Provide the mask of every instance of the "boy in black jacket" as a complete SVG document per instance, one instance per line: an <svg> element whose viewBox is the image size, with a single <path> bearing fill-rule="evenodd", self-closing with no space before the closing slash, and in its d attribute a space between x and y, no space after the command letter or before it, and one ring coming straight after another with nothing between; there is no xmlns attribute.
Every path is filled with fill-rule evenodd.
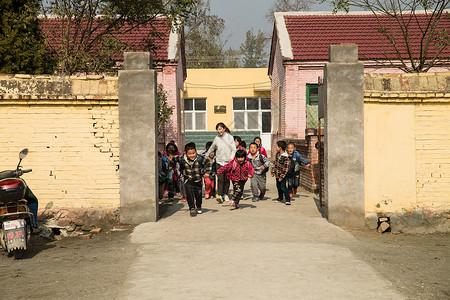
<svg viewBox="0 0 450 300"><path fill-rule="evenodd" d="M191 217L202 213L202 177L208 178L211 170L211 165L209 160L197 154L195 143L189 143L185 145L185 154L174 156L169 160L172 162L178 162L180 165L181 171L183 175L187 199Z"/></svg>

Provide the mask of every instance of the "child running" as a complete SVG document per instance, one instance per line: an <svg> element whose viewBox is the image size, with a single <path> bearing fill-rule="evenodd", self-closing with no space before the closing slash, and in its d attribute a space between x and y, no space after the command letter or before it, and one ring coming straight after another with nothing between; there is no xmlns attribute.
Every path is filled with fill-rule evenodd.
<svg viewBox="0 0 450 300"><path fill-rule="evenodd" d="M167 161L163 161L162 159L162 155L160 151L158 151L158 165L159 169L158 178L159 185L158 196L159 200L162 200L167 181L168 181L168 175L169 171Z"/></svg>
<svg viewBox="0 0 450 300"><path fill-rule="evenodd" d="M256 137L255 136L254 141L257 145L258 151L266 157L268 157L265 149L262 145L261 139L260 137Z"/></svg>
<svg viewBox="0 0 450 300"><path fill-rule="evenodd" d="M252 142L249 146L249 153L247 157L253 168L255 172L253 178L251 178L251 189L253 197L252 201L255 202L261 200L264 196L266 192L266 174L269 168L270 160L258 151L258 147L256 143Z"/></svg>
<svg viewBox="0 0 450 300"><path fill-rule="evenodd" d="M304 158L297 152L294 144L292 143L287 144L286 152L288 153L291 163L287 176L288 180L288 188L290 192L290 196L297 194L297 190L300 183L300 165L309 165L311 162Z"/></svg>
<svg viewBox="0 0 450 300"><path fill-rule="evenodd" d="M286 176L289 170L290 164L290 160L288 154L285 152L286 148L286 141L277 141L276 145L277 152L274 165L274 169L272 172L272 176L275 176L277 185L278 197L274 202L283 202L283 195L286 200L285 205L291 205L291 200L288 189L286 185L287 180Z"/></svg>
<svg viewBox="0 0 450 300"><path fill-rule="evenodd" d="M216 175L217 167L215 159L215 152L211 152L209 156L210 157L208 157L204 159L209 159L209 161L211 165L211 170L208 177L204 177L205 187L205 198L208 199L215 195L215 179Z"/></svg>
<svg viewBox="0 0 450 300"><path fill-rule="evenodd" d="M234 141L236 149L236 151L239 150L245 150L245 149L242 144L242 140L240 136L234 136Z"/></svg>
<svg viewBox="0 0 450 300"><path fill-rule="evenodd" d="M187 200L189 207L190 215L195 216L198 214L202 214L202 177L208 177L211 170L211 165L209 159L204 158L200 155L197 154L195 143L189 143L185 145L185 155L178 155L171 158L171 162L178 162L182 171L186 192Z"/></svg>
<svg viewBox="0 0 450 300"><path fill-rule="evenodd" d="M254 170L251 164L246 158L246 154L245 150L237 150L235 157L231 162L220 168L216 173L220 174L224 172L228 172L227 177L232 181L233 187L233 195L229 205L234 205L235 209L240 209L239 203L241 199L243 194L244 186L248 178L252 178L254 174Z"/></svg>
<svg viewBox="0 0 450 300"><path fill-rule="evenodd" d="M205 198L208 199L216 195L215 189L216 185L215 183L217 167L216 168L215 151L211 152L210 152L209 156L206 155L208 151L212 144L212 142L210 141L206 143L205 149L206 149L201 155L204 157L209 159L211 164L211 171L209 177L210 178L204 178L205 188Z"/></svg>

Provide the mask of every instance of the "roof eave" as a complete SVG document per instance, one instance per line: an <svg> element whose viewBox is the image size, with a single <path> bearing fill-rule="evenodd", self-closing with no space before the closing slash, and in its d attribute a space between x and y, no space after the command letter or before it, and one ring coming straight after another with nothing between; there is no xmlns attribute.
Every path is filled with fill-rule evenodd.
<svg viewBox="0 0 450 300"><path fill-rule="evenodd" d="M295 57L293 57L293 52L290 38L286 25L284 16L288 13L279 12L275 12L274 14L275 20L275 27L277 31L278 41L280 45L280 49L282 58L284 60L291 60Z"/></svg>
<svg viewBox="0 0 450 300"><path fill-rule="evenodd" d="M178 52L180 41L179 27L176 24L176 22L172 22L172 26L170 32L169 38L167 52L168 50L168 55L167 59L170 60L178 60Z"/></svg>

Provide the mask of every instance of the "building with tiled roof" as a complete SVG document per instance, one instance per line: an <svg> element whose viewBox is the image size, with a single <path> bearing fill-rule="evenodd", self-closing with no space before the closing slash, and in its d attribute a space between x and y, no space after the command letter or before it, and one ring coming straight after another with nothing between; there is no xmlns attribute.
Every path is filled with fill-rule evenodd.
<svg viewBox="0 0 450 300"><path fill-rule="evenodd" d="M132 51L146 51L152 54L154 68L157 72L157 82L163 84L164 89L167 93L167 99L168 105L174 107L174 112L167 124L165 130L161 138L160 143L167 143L171 140L175 141L180 145L184 145L184 135L182 131L181 120L181 103L183 98L184 84L186 77L186 72L184 32L182 28L177 27L173 22L163 17L159 17L144 25L140 25L134 28L127 24L121 27L118 33L111 34L111 36L123 43ZM63 29L63 21L59 18L46 18L41 20L41 27L42 31L46 36L51 49L56 50L61 41ZM123 53L118 53L111 56L119 65L123 60Z"/></svg>
<svg viewBox="0 0 450 300"><path fill-rule="evenodd" d="M317 128L318 76L323 77L323 68L328 59L328 47L333 44L353 43L358 45L359 57L360 61L364 62L366 73L402 73L400 69L391 66L389 60L396 64L397 56L395 50L384 36L380 33L377 18L370 12L361 12L345 14L334 14L327 12L287 12L283 13L275 13L275 19L268 72L271 79L272 103L272 144L278 140L287 138L296 139L304 139L306 128ZM420 42L417 38L420 30L417 23L412 22L408 27L411 38L413 54L418 55L420 48ZM381 22L400 40L401 36L400 29L394 24L390 24L386 18L380 18ZM450 18L441 18L438 29L450 29ZM450 48L448 47L438 55L450 61ZM404 59L408 59L405 47L398 46L398 51ZM436 54L436 48L430 48L428 54ZM418 15L417 21L423 20L425 25L425 16ZM450 63L443 66L443 70L450 68ZM439 71L438 68L430 71Z"/></svg>

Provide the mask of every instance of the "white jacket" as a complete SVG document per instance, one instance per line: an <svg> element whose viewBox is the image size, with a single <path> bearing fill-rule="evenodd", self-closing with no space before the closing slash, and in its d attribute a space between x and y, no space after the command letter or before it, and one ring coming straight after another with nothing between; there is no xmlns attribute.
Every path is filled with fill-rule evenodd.
<svg viewBox="0 0 450 300"><path fill-rule="evenodd" d="M235 155L236 149L233 136L231 134L225 133L223 137L219 136L219 135L215 137L211 146L205 155L207 158L212 151L216 151L216 162L222 165L226 164L230 160L234 159Z"/></svg>

